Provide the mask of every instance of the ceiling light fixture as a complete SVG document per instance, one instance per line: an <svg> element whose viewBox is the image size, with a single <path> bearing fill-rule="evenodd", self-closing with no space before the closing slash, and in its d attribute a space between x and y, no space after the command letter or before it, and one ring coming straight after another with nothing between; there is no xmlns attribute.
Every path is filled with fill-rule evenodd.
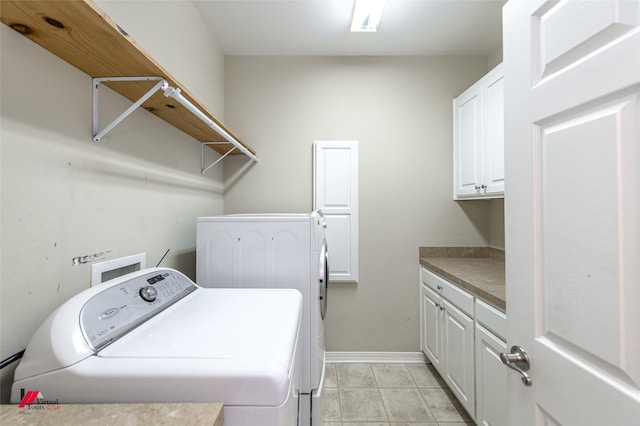
<svg viewBox="0 0 640 426"><path fill-rule="evenodd" d="M351 28L351 32L376 32L385 6L386 0L355 0L355 3Z"/></svg>

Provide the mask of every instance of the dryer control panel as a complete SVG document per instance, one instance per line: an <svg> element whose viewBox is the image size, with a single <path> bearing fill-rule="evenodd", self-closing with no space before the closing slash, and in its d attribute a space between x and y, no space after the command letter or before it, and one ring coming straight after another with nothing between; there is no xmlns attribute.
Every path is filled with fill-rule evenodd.
<svg viewBox="0 0 640 426"><path fill-rule="evenodd" d="M118 283L112 285L95 295L84 304L80 313L80 325L85 339L94 352L98 351L169 307L198 288L192 281L182 274L174 270L166 269L155 269L147 273L138 273L130 274L131 278L122 277Z"/></svg>

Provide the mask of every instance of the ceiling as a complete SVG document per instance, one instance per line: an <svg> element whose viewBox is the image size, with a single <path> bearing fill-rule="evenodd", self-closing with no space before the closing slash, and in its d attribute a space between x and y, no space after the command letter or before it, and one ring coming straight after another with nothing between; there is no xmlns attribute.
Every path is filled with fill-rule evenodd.
<svg viewBox="0 0 640 426"><path fill-rule="evenodd" d="M506 0L388 0L377 33L351 33L350 29L354 0L192 0L219 43L225 55L316 55L329 56L450 55L489 55L501 46L502 32L501 12Z"/></svg>

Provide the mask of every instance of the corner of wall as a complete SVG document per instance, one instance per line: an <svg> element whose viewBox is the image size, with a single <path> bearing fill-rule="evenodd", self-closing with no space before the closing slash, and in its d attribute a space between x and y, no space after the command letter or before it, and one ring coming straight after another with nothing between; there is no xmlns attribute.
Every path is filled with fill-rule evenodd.
<svg viewBox="0 0 640 426"><path fill-rule="evenodd" d="M494 68L498 65L503 61L503 46L501 42L500 45L496 47L494 51L489 54L487 58L488 62L488 70L490 70Z"/></svg>

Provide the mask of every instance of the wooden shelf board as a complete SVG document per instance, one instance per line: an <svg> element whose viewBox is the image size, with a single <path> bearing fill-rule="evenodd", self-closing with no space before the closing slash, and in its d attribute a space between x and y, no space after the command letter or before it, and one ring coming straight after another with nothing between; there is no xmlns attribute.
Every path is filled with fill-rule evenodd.
<svg viewBox="0 0 640 426"><path fill-rule="evenodd" d="M170 86L180 88L181 94L254 154L252 149L240 141L238 137L220 121L186 89L182 86L96 5L89 0L73 1L27 1L1 0L0 5L0 20L7 25L54 54L92 77L124 77L155 76L164 78ZM226 140L175 100L166 97L160 90L141 106L201 142L220 142ZM104 84L134 102L138 100L153 86L154 82L112 82ZM224 153L231 149L232 144L210 145L213 150ZM241 154L240 150L234 150L231 154Z"/></svg>

